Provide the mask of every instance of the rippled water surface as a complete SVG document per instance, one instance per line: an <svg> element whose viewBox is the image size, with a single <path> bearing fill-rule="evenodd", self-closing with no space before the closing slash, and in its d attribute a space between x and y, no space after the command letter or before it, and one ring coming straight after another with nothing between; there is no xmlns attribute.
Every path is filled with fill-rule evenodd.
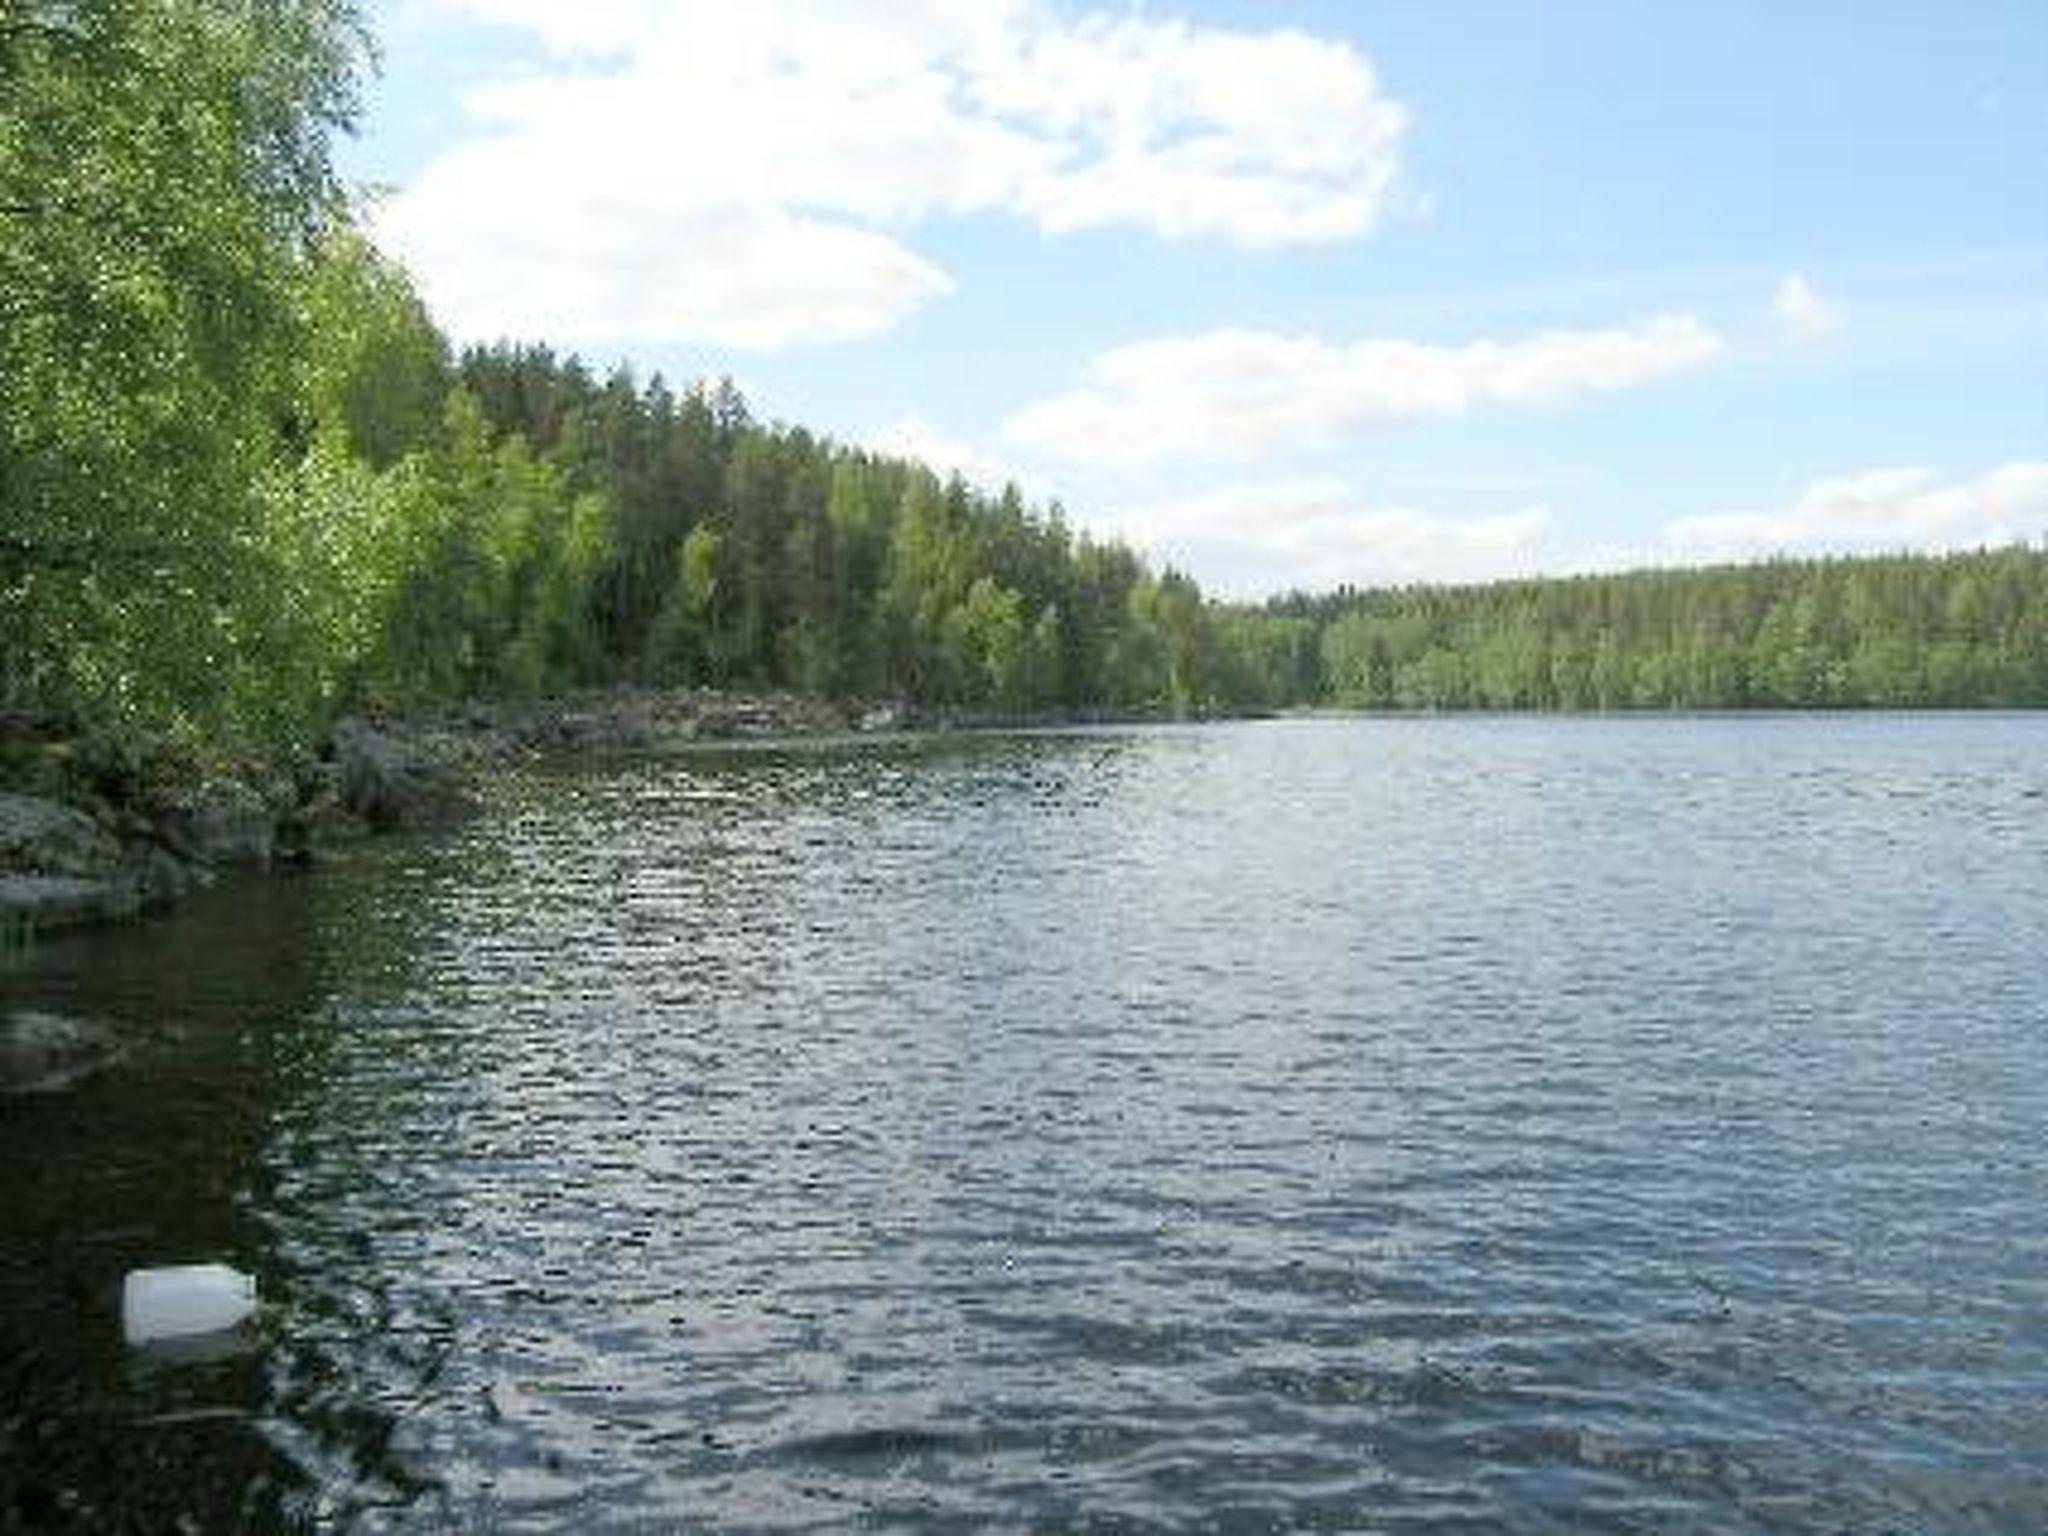
<svg viewBox="0 0 2048 1536"><path fill-rule="evenodd" d="M2043 1531L2048 1513L2048 719L1915 717L1674 720L1327 720L757 752L507 778L484 818L448 837L382 843L310 877L245 883L145 927L65 940L0 963L0 1002L113 1018L133 1040L120 1066L71 1092L0 1101L0 1524L86 1529L723 1530ZM204 1256L254 1270L271 1305L251 1346L215 1359L132 1357L120 1348L113 1296L127 1266Z"/></svg>

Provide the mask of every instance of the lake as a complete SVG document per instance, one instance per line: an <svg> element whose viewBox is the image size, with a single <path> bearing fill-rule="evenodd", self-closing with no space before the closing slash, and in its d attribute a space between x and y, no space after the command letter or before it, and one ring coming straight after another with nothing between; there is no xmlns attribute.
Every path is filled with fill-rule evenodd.
<svg viewBox="0 0 2048 1536"><path fill-rule="evenodd" d="M0 1528L532 1530L2040 1532L2048 1517L2048 717L1328 718L710 753L685 760L517 771L491 787L486 814L451 834L377 841L310 875L237 882L145 925L56 939L0 961L0 1004L111 1018L134 1038L121 1066L71 1091L0 1102ZM212 1257L254 1272L269 1306L248 1347L197 1358L129 1354L119 1342L117 1288L127 1267Z"/></svg>

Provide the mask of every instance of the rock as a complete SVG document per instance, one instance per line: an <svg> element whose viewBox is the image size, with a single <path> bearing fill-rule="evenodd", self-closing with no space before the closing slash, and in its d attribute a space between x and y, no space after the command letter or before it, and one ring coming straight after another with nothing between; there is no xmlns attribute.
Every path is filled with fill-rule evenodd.
<svg viewBox="0 0 2048 1536"><path fill-rule="evenodd" d="M182 859L163 846L152 843L139 845L137 882L140 899L151 904L167 904L179 900L195 888L202 888L211 882L211 876L203 866Z"/></svg>
<svg viewBox="0 0 2048 1536"><path fill-rule="evenodd" d="M26 795L38 797L61 797L72 775L73 750L69 741L11 726L7 718L0 714L0 786Z"/></svg>
<svg viewBox="0 0 2048 1536"><path fill-rule="evenodd" d="M866 710L859 716L858 729L863 733L878 733L899 731L905 727L905 713L901 706L894 704L880 704Z"/></svg>
<svg viewBox="0 0 2048 1536"><path fill-rule="evenodd" d="M472 808L453 770L399 738L360 721L345 721L334 733L337 785L341 807L374 829L386 830L427 826L456 819Z"/></svg>
<svg viewBox="0 0 2048 1536"><path fill-rule="evenodd" d="M31 1011L19 1011L0 1017L0 1093L50 1092L67 1087L112 1063L118 1057L121 1040L113 1029L104 1024Z"/></svg>
<svg viewBox="0 0 2048 1536"><path fill-rule="evenodd" d="M12 937L23 937L43 930L133 916L143 906L142 893L133 879L125 877L99 878L33 874L0 874L0 945Z"/></svg>
<svg viewBox="0 0 2048 1536"><path fill-rule="evenodd" d="M738 734L743 724L743 717L735 711L713 707L705 707L695 717L693 734L695 738L705 740L721 740L730 738Z"/></svg>
<svg viewBox="0 0 2048 1536"><path fill-rule="evenodd" d="M119 842L102 826L77 809L53 800L0 792L0 870L54 876L93 877L111 874L122 862Z"/></svg>
<svg viewBox="0 0 2048 1536"><path fill-rule="evenodd" d="M274 853L276 814L261 792L251 785L235 780L220 780L177 792L158 805L154 829L157 841L186 860L217 866L270 867Z"/></svg>
<svg viewBox="0 0 2048 1536"><path fill-rule="evenodd" d="M170 858L147 837L122 841L110 827L125 828L128 818L109 810L98 820L78 808L32 797L0 794L0 939L23 937L44 930L131 917L150 902L180 894L191 884L179 866L174 880L159 863Z"/></svg>
<svg viewBox="0 0 2048 1536"><path fill-rule="evenodd" d="M72 745L72 765L74 786L89 789L117 803L128 803L140 798L149 774L140 749L111 735L88 733L77 738Z"/></svg>
<svg viewBox="0 0 2048 1536"><path fill-rule="evenodd" d="M297 864L311 862L323 851L360 840L370 834L370 825L343 805L337 790L323 790L279 819L277 837L277 857Z"/></svg>

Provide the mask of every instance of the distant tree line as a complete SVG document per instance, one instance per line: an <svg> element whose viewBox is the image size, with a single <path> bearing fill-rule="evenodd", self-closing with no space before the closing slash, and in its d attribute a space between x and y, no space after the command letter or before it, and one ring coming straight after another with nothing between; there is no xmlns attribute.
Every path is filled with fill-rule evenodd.
<svg viewBox="0 0 2048 1536"><path fill-rule="evenodd" d="M1956 555L1807 560L1505 583L1460 589L1427 588L1289 599L1269 611L1313 621L1320 635L1323 695L1332 702L1366 708L1554 710L2048 706L2048 551L2016 546Z"/></svg>
<svg viewBox="0 0 2048 1536"><path fill-rule="evenodd" d="M729 382L674 388L524 346L451 353L404 274L356 233L328 162L331 136L349 125L369 41L349 0L16 0L0 7L0 707L196 744L302 745L344 709L619 683L772 687L988 713L1111 710L1181 714L1330 703L1382 709L2048 704L2048 558L2033 549L1295 597L1253 607L1209 602L1192 581L1071 527L1061 510L756 418Z"/></svg>

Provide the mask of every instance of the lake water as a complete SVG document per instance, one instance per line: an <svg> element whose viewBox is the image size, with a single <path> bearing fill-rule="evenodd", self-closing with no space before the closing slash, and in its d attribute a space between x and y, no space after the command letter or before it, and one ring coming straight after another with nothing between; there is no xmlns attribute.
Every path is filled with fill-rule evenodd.
<svg viewBox="0 0 2048 1536"><path fill-rule="evenodd" d="M0 1528L503 1530L2041 1532L2048 1514L2048 717L1332 719L766 751L508 777L483 818L446 837L381 842L311 876L241 883L145 926L53 941L0 963L0 1002L116 1019L135 1040L123 1066L71 1092L0 1102ZM253 1270L270 1305L252 1346L217 1359L133 1357L119 1344L116 1293L126 1267L206 1257Z"/></svg>

